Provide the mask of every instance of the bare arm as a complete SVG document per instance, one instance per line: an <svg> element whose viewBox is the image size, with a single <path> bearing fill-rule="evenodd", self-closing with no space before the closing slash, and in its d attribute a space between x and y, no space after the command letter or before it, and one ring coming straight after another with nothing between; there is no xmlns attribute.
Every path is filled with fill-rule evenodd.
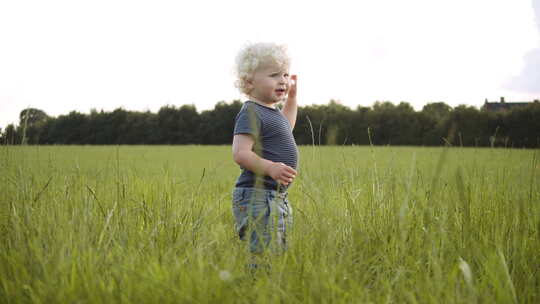
<svg viewBox="0 0 540 304"><path fill-rule="evenodd" d="M297 102L296 98L297 90L297 75L292 75L290 80L291 82L288 94L288 97L286 102L283 108L282 112L289 122L291 126L291 129L295 129L294 128L296 122L297 114Z"/></svg>
<svg viewBox="0 0 540 304"><path fill-rule="evenodd" d="M262 158L252 151L255 141L252 135L244 134L238 134L233 136L233 144L232 148L234 161L242 167L251 171L258 175L270 176L280 184L287 185L296 177L297 172L292 168L282 163L273 162Z"/></svg>

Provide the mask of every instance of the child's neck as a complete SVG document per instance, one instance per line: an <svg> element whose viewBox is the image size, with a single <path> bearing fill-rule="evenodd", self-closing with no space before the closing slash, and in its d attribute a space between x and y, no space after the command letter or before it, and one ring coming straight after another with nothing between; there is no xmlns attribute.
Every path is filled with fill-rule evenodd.
<svg viewBox="0 0 540 304"><path fill-rule="evenodd" d="M251 101L261 105L272 109L276 109L276 106L277 102L269 103L267 103L263 102L251 97L250 99Z"/></svg>

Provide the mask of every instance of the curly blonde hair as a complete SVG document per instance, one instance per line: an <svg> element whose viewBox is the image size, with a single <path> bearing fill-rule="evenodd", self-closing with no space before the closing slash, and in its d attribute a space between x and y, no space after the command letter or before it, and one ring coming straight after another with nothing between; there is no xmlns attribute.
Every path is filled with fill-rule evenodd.
<svg viewBox="0 0 540 304"><path fill-rule="evenodd" d="M274 63L283 68L288 69L290 65L290 59L286 45L281 45L273 43L258 42L260 43L247 43L238 53L235 62L235 72L236 76L235 85L243 94L249 96L251 90L248 84L252 78L254 73L263 63L267 63L269 62Z"/></svg>

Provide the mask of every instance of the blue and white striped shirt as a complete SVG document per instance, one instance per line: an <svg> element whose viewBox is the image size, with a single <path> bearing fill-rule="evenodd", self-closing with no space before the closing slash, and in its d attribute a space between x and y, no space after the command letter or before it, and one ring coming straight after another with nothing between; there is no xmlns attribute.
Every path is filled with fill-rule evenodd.
<svg viewBox="0 0 540 304"><path fill-rule="evenodd" d="M262 158L275 162L281 162L295 169L297 168L298 156L298 149L292 131L290 123L280 110L263 106L252 101L246 101L237 115L235 119L234 135L241 134L251 134L255 140L253 151ZM277 190L278 183L269 176L257 176L251 171L241 167L242 171L236 183L236 187L245 187L250 188L260 184L266 189Z"/></svg>

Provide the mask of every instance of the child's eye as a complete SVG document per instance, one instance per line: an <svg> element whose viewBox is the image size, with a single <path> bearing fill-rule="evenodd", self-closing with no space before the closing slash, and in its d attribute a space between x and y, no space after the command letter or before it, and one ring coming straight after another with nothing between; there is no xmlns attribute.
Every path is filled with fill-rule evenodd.
<svg viewBox="0 0 540 304"><path fill-rule="evenodd" d="M274 73L269 76L271 77L278 77L282 74L280 73ZM287 77L288 79L289 75L288 73L284 73L283 75L286 79Z"/></svg>

